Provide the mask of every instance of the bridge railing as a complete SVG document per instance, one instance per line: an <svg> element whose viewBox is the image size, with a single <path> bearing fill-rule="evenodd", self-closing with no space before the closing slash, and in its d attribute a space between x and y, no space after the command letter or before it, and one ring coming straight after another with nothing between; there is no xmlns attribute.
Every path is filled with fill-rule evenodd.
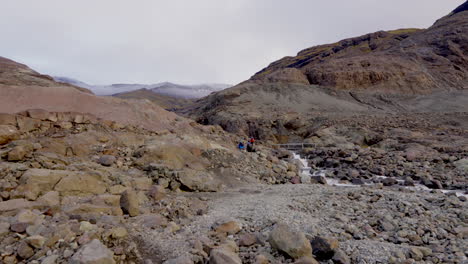
<svg viewBox="0 0 468 264"><path fill-rule="evenodd" d="M273 146L277 148L281 148L289 150L298 150L306 148L315 148L316 146L316 144L312 143L288 143L284 144L274 144Z"/></svg>

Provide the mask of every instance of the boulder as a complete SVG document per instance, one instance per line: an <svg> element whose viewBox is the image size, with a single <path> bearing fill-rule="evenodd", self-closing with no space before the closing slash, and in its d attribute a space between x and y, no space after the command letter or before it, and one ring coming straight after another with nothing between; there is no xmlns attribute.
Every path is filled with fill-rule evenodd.
<svg viewBox="0 0 468 264"><path fill-rule="evenodd" d="M335 254L333 255L332 260L334 264L349 264L351 263L350 259L343 251L338 249L339 250L335 250Z"/></svg>
<svg viewBox="0 0 468 264"><path fill-rule="evenodd" d="M69 172L69 175L61 179L57 184L54 189L55 190L61 193L61 195L68 195L79 196L93 194L101 194L105 193L106 189L106 185L101 181L95 177L90 175L76 172Z"/></svg>
<svg viewBox="0 0 468 264"><path fill-rule="evenodd" d="M468 173L468 158L464 158L466 159L461 159L457 161L456 160L453 164L457 167L456 168L459 170L463 172ZM1 145L1 141L0 143Z"/></svg>
<svg viewBox="0 0 468 264"><path fill-rule="evenodd" d="M1 237L8 234L9 233L10 225L8 222L0 222L0 237Z"/></svg>
<svg viewBox="0 0 468 264"><path fill-rule="evenodd" d="M13 126L9 125L0 125L0 145L3 145L19 138L20 134L18 130Z"/></svg>
<svg viewBox="0 0 468 264"><path fill-rule="evenodd" d="M4 113L0 113L0 125L8 125L16 127L17 122L16 121L16 116L11 114Z"/></svg>
<svg viewBox="0 0 468 264"><path fill-rule="evenodd" d="M214 230L218 233L223 233L231 235L238 233L242 228L240 224L234 221L231 221L227 222L217 226Z"/></svg>
<svg viewBox="0 0 468 264"><path fill-rule="evenodd" d="M128 214L131 216L137 216L139 213L139 204L138 197L136 192L132 190L125 190L121 195L120 201L120 205L124 213Z"/></svg>
<svg viewBox="0 0 468 264"><path fill-rule="evenodd" d="M27 111L28 116L32 118L46 121L50 121L55 122L58 120L57 115L56 113L52 113L42 109L32 109Z"/></svg>
<svg viewBox="0 0 468 264"><path fill-rule="evenodd" d="M149 196L153 198L156 201L162 200L165 197L166 193L165 189L163 186L157 185L153 185L155 186L152 186L149 192Z"/></svg>
<svg viewBox="0 0 468 264"><path fill-rule="evenodd" d="M103 155L98 159L98 163L104 166L110 167L111 166L116 162L116 157L111 155Z"/></svg>
<svg viewBox="0 0 468 264"><path fill-rule="evenodd" d="M55 191L51 191L46 193L37 200L40 204L51 207L59 206L60 204L60 197L59 192Z"/></svg>
<svg viewBox="0 0 468 264"><path fill-rule="evenodd" d="M322 184L326 185L327 183L327 181L325 177L323 176L312 176L311 179L311 183L316 184Z"/></svg>
<svg viewBox="0 0 468 264"><path fill-rule="evenodd" d="M312 251L313 253L316 258L321 261L330 259L334 256L335 252L339 247L339 243L338 240L331 238L325 238L317 236L312 241L311 239Z"/></svg>
<svg viewBox="0 0 468 264"><path fill-rule="evenodd" d="M71 264L115 264L113 257L113 252L110 250L98 240L94 239L89 243L81 247L72 257L69 262Z"/></svg>
<svg viewBox="0 0 468 264"><path fill-rule="evenodd" d="M312 257L312 250L311 245L309 241L306 237L304 233L298 232L293 230L284 224L277 224L270 234L268 240L272 247L276 249L281 252L285 253L289 256L295 259L298 259L305 256Z"/></svg>
<svg viewBox="0 0 468 264"><path fill-rule="evenodd" d="M203 171L186 170L178 177L182 186L191 191L213 192L221 190L221 185L217 182L211 174Z"/></svg>
<svg viewBox="0 0 468 264"><path fill-rule="evenodd" d="M226 249L227 248L218 248L211 250L208 264L242 264L242 262L238 255L236 253Z"/></svg>
<svg viewBox="0 0 468 264"><path fill-rule="evenodd" d="M396 179L392 178L384 178L382 182L384 186L392 186L398 184L398 181Z"/></svg>
<svg viewBox="0 0 468 264"><path fill-rule="evenodd" d="M36 197L36 199L39 195L53 190L54 187L62 178L74 173L69 171L59 170L35 169L30 169L25 172L21 178L21 182L29 186L28 190L32 193L28 194L31 198Z"/></svg>
<svg viewBox="0 0 468 264"><path fill-rule="evenodd" d="M17 249L17 255L23 259L27 259L33 256L34 254L34 250L25 242L21 242Z"/></svg>
<svg viewBox="0 0 468 264"><path fill-rule="evenodd" d="M245 234L240 237L239 242L238 241L239 246L249 247L257 243L257 237L253 234L247 233L249 234Z"/></svg>
<svg viewBox="0 0 468 264"><path fill-rule="evenodd" d="M41 120L20 116L17 117L17 122L19 129L19 131L23 133L32 131L37 129L41 127Z"/></svg>
<svg viewBox="0 0 468 264"><path fill-rule="evenodd" d="M8 152L8 158L7 156L8 161L22 161L25 157L26 155L32 151L32 146L28 148L27 146L17 146Z"/></svg>
<svg viewBox="0 0 468 264"><path fill-rule="evenodd" d="M0 212L12 211L30 208L39 207L37 203L35 202L28 201L24 199L11 199L6 201L0 202Z"/></svg>
<svg viewBox="0 0 468 264"><path fill-rule="evenodd" d="M38 235L33 235L35 236L31 236L26 239L27 243L31 246L37 249L41 249L43 246L46 240L46 238L42 236Z"/></svg>

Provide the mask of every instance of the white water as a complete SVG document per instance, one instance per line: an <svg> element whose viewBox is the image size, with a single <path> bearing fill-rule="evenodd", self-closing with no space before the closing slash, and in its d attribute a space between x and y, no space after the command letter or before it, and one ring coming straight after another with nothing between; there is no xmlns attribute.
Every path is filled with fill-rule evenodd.
<svg viewBox="0 0 468 264"><path fill-rule="evenodd" d="M298 154L292 151L293 159L300 161L302 166L300 169L301 177L323 176L325 179L328 185L344 187L359 187L359 185L340 183L338 179L334 179L326 177L326 170L321 170L315 171L311 173L311 168L308 163L307 159L303 158ZM415 184L415 186L400 186L408 189L422 191L426 191L428 192L433 190L421 184ZM439 190L445 193L455 193L457 197L463 196L468 198L468 194L465 194L464 191L458 190ZM389 177L383 176L374 176L377 178L384 179ZM396 180L400 183L403 183L403 180Z"/></svg>

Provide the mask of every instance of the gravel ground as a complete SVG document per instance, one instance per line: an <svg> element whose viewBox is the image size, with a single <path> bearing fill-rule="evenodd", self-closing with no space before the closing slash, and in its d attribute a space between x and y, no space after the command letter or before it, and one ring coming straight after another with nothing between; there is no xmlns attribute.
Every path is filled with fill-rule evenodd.
<svg viewBox="0 0 468 264"><path fill-rule="evenodd" d="M397 236L396 231L415 232L419 225L427 229L430 222L436 219L450 225L448 229L466 225L467 204L456 197L438 193L417 192L394 188L379 189L372 187L341 187L317 185L254 185L248 188L237 189L221 193L185 193L188 198L197 197L208 201L209 208L206 214L194 218L181 225L182 229L174 234L170 234L156 231L143 231L138 235L147 247L165 258L186 254L191 251L193 241L202 237L206 237L214 225L231 220L241 223L244 231L257 233L261 237L266 238L274 223L283 222L311 237L316 235L334 237L340 241L340 248L350 256L353 263L388 263L390 256L404 255L413 243ZM434 254L441 263L464 263L466 256L455 256L464 254L463 248L467 248L467 241L462 239L450 240L454 249ZM270 251L272 260L274 256L266 242L266 245L246 250L241 249L240 255L245 263L249 263L253 255ZM397 227L391 230L373 230L385 220ZM435 247L438 241L441 246L449 238L437 237L438 240L427 241L421 245ZM364 232L363 225L375 226L368 234ZM439 204L452 202L457 205L445 207ZM287 260L272 261L272 263L290 262Z"/></svg>

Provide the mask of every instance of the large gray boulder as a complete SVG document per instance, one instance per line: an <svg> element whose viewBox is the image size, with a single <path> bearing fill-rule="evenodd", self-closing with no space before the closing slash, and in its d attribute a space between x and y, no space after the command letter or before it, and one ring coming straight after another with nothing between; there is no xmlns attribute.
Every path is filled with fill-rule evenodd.
<svg viewBox="0 0 468 264"><path fill-rule="evenodd" d="M113 257L113 252L110 250L98 240L94 239L89 243L80 248L73 256L70 260L68 264L115 264Z"/></svg>
<svg viewBox="0 0 468 264"><path fill-rule="evenodd" d="M312 257L312 249L311 245L309 241L306 237L304 233L295 231L291 229L291 228L284 224L277 224L273 230L270 234L268 240L272 247L276 249L281 252L285 253L294 259L298 259L305 256Z"/></svg>

